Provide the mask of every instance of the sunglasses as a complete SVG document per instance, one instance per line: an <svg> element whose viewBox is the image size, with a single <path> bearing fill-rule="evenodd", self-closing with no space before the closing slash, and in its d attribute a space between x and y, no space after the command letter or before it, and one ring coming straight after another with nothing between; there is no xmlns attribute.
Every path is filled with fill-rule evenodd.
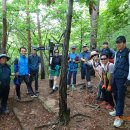
<svg viewBox="0 0 130 130"><path fill-rule="evenodd" d="M91 56L93 59L94 56L98 56L98 54L93 55Z"/></svg>
<svg viewBox="0 0 130 130"><path fill-rule="evenodd" d="M101 60L106 60L108 58L101 58Z"/></svg>

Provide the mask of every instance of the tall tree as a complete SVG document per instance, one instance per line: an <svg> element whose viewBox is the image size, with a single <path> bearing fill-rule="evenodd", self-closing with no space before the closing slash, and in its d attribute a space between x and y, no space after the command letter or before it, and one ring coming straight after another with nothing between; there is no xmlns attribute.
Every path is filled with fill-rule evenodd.
<svg viewBox="0 0 130 130"><path fill-rule="evenodd" d="M4 53L6 52L7 40L7 24L6 11L6 1L8 0L2 0L2 7L3 19L2 17L3 23L3 30L2 39L2 43L1 52Z"/></svg>
<svg viewBox="0 0 130 130"><path fill-rule="evenodd" d="M100 0L95 0L97 1L93 0L89 0L89 8L90 18L91 26L90 41L90 47L91 49L92 45L95 45L96 47L97 41L97 32L98 24L99 10L99 6Z"/></svg>
<svg viewBox="0 0 130 130"><path fill-rule="evenodd" d="M27 10L27 32L28 46L28 52L30 55L31 51L31 37L30 24L30 13L29 12L30 0L26 0Z"/></svg>
<svg viewBox="0 0 130 130"><path fill-rule="evenodd" d="M41 29L39 15L39 9L36 14L37 14L37 24L38 32L39 46L42 46L41 31ZM45 70L43 57L43 53L44 52L40 51L41 63L41 79L45 79Z"/></svg>
<svg viewBox="0 0 130 130"><path fill-rule="evenodd" d="M64 123L62 124L67 124L69 122L70 118L70 109L67 108L67 67L68 63L67 60L68 50L70 37L71 29L72 14L73 10L73 0L69 0L68 13L67 18L66 31L64 35L64 39L63 52L62 67L61 72L60 84L59 91L59 114L60 122Z"/></svg>

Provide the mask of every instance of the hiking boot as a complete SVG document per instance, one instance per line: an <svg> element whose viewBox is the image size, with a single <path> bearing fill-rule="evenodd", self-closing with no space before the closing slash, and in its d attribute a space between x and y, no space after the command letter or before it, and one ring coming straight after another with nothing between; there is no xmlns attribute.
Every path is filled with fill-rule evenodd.
<svg viewBox="0 0 130 130"><path fill-rule="evenodd" d="M115 110L111 112L109 112L110 117L111 116L116 116L116 111Z"/></svg>
<svg viewBox="0 0 130 130"><path fill-rule="evenodd" d="M30 95L32 99L33 98L39 97L37 95L34 94Z"/></svg>
<svg viewBox="0 0 130 130"><path fill-rule="evenodd" d="M72 85L72 91L75 91L76 89L75 85L73 83Z"/></svg>
<svg viewBox="0 0 130 130"><path fill-rule="evenodd" d="M0 114L9 114L10 111L8 109L4 110L1 109L0 112Z"/></svg>
<svg viewBox="0 0 130 130"><path fill-rule="evenodd" d="M71 86L72 85L67 85L67 90L70 90Z"/></svg>
<svg viewBox="0 0 130 130"><path fill-rule="evenodd" d="M17 101L21 101L21 97L18 97L17 95L16 99Z"/></svg>
<svg viewBox="0 0 130 130"><path fill-rule="evenodd" d="M122 127L123 121L121 118L117 118L119 119L115 119L113 126L117 128L119 128L121 125Z"/></svg>

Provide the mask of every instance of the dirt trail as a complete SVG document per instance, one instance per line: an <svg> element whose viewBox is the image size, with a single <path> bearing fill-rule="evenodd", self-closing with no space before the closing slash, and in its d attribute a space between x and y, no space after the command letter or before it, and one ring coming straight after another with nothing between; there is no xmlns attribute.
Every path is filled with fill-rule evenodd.
<svg viewBox="0 0 130 130"><path fill-rule="evenodd" d="M96 96L96 88L95 86L94 88L94 92L93 94L87 93L86 89L82 91L80 89L81 86L77 86L76 92L75 90L72 97L71 92L72 91L68 92L68 106L71 110L71 116L72 116L79 113L87 116L88 117L82 116L80 115L73 118L67 127L53 126L57 128L56 130L64 130L66 127L66 130L114 130L113 126L112 126L114 118L110 117L108 114L109 111L104 109L100 109L97 104L95 100ZM35 98L33 101L27 102L17 102L14 98L14 90L12 87L11 89L9 101L9 110L11 111L9 115L4 115L0 116L0 130L19 130L23 129L28 130L34 130L35 127L45 124L49 123L47 122L55 121L58 113L54 114L49 112L44 108L43 103L39 98ZM48 85L48 80L42 80L40 81L39 82L39 88L40 92L39 97L45 101L49 101L52 106L51 101L54 100L56 101L53 107L57 110L58 106L58 92L55 93L51 95L48 93L51 91ZM126 98L125 112L125 116L129 117L130 115L130 99ZM23 84L21 88L23 99L27 96L26 92L27 92L26 86ZM122 130L130 130L130 120L126 122L122 128ZM98 83L98 79L96 77L92 77L92 82L94 86ZM49 127L46 127L42 129L37 129L40 130L52 130L52 126ZM80 76L79 74L77 78L77 83L81 83ZM13 109L16 115L16 117L13 112L13 111Z"/></svg>

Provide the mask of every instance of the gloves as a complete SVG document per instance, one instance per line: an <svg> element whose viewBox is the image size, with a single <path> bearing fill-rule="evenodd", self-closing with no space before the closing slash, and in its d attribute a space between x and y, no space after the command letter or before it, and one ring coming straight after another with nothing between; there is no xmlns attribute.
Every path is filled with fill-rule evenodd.
<svg viewBox="0 0 130 130"><path fill-rule="evenodd" d="M102 86L102 89L106 89L106 85L104 83Z"/></svg>
<svg viewBox="0 0 130 130"><path fill-rule="evenodd" d="M109 86L108 84L107 90L109 93L112 89L110 85Z"/></svg>
<svg viewBox="0 0 130 130"><path fill-rule="evenodd" d="M128 80L125 82L125 86L128 86L126 87L130 86L130 80Z"/></svg>

